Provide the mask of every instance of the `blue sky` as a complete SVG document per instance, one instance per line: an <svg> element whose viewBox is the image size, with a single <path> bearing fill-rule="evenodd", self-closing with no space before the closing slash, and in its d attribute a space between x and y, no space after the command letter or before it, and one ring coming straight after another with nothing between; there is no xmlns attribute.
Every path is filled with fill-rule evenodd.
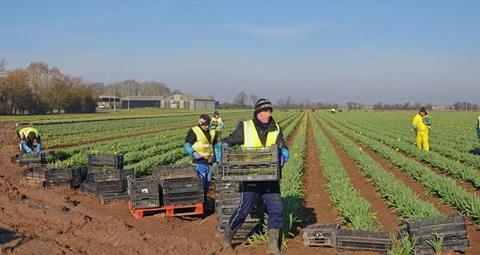
<svg viewBox="0 0 480 255"><path fill-rule="evenodd" d="M240 91L273 99L289 96L341 103L351 100L369 103L380 102L418 102L449 103L459 100L468 100L480 104L480 1L363 1L359 0L343 1L206 1L2 1L0 11L0 55L7 59L9 69L26 66L32 61L44 61L70 74L92 81L112 82L107 73L114 74L116 80L131 79L164 81L169 87L206 96L211 94L222 100L231 100Z"/></svg>

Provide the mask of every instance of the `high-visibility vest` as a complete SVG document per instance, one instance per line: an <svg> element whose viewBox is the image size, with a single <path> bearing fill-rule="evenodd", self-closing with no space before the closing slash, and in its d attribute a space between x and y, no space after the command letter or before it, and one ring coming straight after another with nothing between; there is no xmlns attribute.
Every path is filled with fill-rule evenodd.
<svg viewBox="0 0 480 255"><path fill-rule="evenodd" d="M27 128L23 128L19 131L20 139L25 139L27 138L29 133L31 132L35 133L36 137L40 136L39 135L38 130L35 128L29 127L25 127Z"/></svg>
<svg viewBox="0 0 480 255"><path fill-rule="evenodd" d="M266 144L264 146L262 143L260 139L254 123L252 119L248 121L243 121L244 133L244 142L243 147L253 147L257 148L264 147L268 147L273 145L276 144L277 138L279 134L280 130L280 128L278 124L276 124L277 130L273 131L269 131L267 134Z"/></svg>
<svg viewBox="0 0 480 255"><path fill-rule="evenodd" d="M210 125L216 129L221 129L220 123L221 125L222 121L221 117L215 118L214 116L211 120L211 124Z"/></svg>
<svg viewBox="0 0 480 255"><path fill-rule="evenodd" d="M213 156L213 146L212 146L215 136L215 132L216 131L212 130L209 131L210 135L210 142L207 138L203 131L199 126L194 126L196 127L192 127L192 129L196 136L196 141L192 146L194 150L198 153L204 158L208 158L209 156Z"/></svg>

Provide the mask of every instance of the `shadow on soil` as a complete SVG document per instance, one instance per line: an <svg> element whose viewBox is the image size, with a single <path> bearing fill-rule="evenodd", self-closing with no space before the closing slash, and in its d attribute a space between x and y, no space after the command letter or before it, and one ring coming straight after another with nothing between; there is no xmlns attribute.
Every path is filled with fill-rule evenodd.
<svg viewBox="0 0 480 255"><path fill-rule="evenodd" d="M13 231L10 230L3 227L0 227L0 251L3 252L12 251L29 240L31 240L29 238L23 235L19 235Z"/></svg>

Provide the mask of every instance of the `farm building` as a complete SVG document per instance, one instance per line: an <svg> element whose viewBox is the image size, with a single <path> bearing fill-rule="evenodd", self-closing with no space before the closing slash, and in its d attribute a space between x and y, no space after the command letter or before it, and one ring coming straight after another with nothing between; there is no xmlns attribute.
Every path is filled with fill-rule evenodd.
<svg viewBox="0 0 480 255"><path fill-rule="evenodd" d="M100 108L104 109L105 108L113 108L113 105L114 101L117 105L115 106L118 107L118 103L121 101L120 97L110 96L99 96L97 103L97 107Z"/></svg>
<svg viewBox="0 0 480 255"><path fill-rule="evenodd" d="M164 108L169 109L169 108L178 109L188 109L192 110L205 109L215 109L215 99L211 98L207 98L191 96L181 95L178 94L170 96L130 96L122 98L122 108L126 109L129 108L152 107Z"/></svg>

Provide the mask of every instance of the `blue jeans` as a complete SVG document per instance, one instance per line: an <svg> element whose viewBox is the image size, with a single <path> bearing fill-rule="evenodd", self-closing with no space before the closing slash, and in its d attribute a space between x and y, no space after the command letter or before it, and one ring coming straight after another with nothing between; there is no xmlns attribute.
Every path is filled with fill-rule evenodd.
<svg viewBox="0 0 480 255"><path fill-rule="evenodd" d="M197 175L201 178L203 182L204 194L206 195L209 189L210 184L212 177L212 166L207 164L194 164L196 167Z"/></svg>
<svg viewBox="0 0 480 255"><path fill-rule="evenodd" d="M241 184L241 201L239 206L232 215L229 221L229 225L232 230L237 230L244 222L251 210L256 200L256 196L259 195L262 197L263 201L267 207L268 215L268 229L281 229L283 225L283 204L280 195L279 183L276 181L271 182L245 182Z"/></svg>

